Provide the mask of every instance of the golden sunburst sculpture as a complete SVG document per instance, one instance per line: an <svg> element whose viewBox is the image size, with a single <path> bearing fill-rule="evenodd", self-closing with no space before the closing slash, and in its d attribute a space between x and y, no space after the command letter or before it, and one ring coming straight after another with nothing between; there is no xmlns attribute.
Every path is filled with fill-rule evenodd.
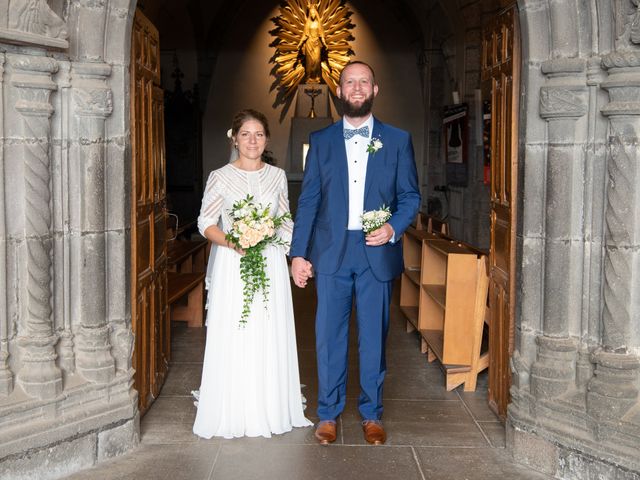
<svg viewBox="0 0 640 480"><path fill-rule="evenodd" d="M277 38L269 45L276 48L276 52L271 61L275 63L274 73L279 83L280 92L284 99L289 98L300 83L326 83L335 96L340 73L349 60L350 56L354 55L349 42L354 40L351 30L354 26L350 20L352 13L345 5L345 0L321 0L317 1L297 0L286 0L281 2L280 15L271 19L277 27L269 32Z"/></svg>

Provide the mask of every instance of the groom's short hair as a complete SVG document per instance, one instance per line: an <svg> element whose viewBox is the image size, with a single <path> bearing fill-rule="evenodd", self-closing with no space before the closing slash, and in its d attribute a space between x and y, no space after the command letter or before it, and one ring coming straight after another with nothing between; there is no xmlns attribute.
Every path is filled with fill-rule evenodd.
<svg viewBox="0 0 640 480"><path fill-rule="evenodd" d="M362 65L366 67L370 70L372 76L373 82L373 84L376 84L375 75L375 73L372 67L367 63L362 61L356 60L349 62L345 65L340 73L339 80L339 85L342 85L342 79L344 71L350 66L355 65Z"/></svg>

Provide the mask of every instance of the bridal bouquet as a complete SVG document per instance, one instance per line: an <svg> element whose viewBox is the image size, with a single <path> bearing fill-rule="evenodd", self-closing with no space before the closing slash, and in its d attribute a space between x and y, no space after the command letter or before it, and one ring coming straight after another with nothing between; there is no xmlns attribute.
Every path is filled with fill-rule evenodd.
<svg viewBox="0 0 640 480"><path fill-rule="evenodd" d="M364 211L361 217L363 231L368 234L379 228L387 222L391 217L391 212L389 207L383 205L380 209L376 210L368 211Z"/></svg>
<svg viewBox="0 0 640 480"><path fill-rule="evenodd" d="M283 245L287 244L275 234L284 221L292 219L288 212L280 216L272 217L270 213L270 206L265 207L255 202L252 196L248 195L245 199L235 202L229 213L233 221L232 228L226 235L226 240L245 251L240 261L240 272L243 283L243 308L239 326L245 326L249 315L254 297L257 292L262 292L264 301L268 300L269 279L266 274L266 259L263 254L264 249L268 244Z"/></svg>

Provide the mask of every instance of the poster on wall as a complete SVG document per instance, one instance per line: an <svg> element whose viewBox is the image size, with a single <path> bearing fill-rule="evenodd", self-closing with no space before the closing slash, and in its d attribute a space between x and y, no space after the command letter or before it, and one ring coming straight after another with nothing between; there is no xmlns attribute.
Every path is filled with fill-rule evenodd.
<svg viewBox="0 0 640 480"><path fill-rule="evenodd" d="M459 164L466 163L467 149L467 123L468 107L466 103L444 106L443 128L445 145L445 158L447 163Z"/></svg>

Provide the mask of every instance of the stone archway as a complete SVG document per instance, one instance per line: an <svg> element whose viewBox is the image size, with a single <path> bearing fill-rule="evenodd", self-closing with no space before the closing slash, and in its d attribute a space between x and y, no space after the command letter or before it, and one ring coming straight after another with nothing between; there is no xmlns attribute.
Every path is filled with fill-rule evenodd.
<svg viewBox="0 0 640 480"><path fill-rule="evenodd" d="M135 0L52 2L66 5L53 12L45 0L36 1L40 21L28 23L20 14L23 1L0 2L0 112L0 201L0 292L0 362L0 464L6 473L29 470L43 477L67 474L134 447L139 435L136 394L132 387L129 279L129 183L130 159L128 81L130 36ZM640 251L639 196L637 192L640 62L638 0L544 2L525 0L519 1L523 38L523 104L521 121L522 217L519 239L519 303L508 441L516 460L557 476L638 474L637 447L640 438L639 403L640 307L637 284ZM20 456L29 450L28 465Z"/></svg>
<svg viewBox="0 0 640 480"><path fill-rule="evenodd" d="M132 387L129 281L129 182L128 69L130 33L135 0L94 3L65 3L65 11L53 11L45 0L36 1L38 16L28 17L22 1L4 2L0 16L0 81L3 117L1 139L2 196L0 285L6 294L0 301L0 462L4 473L19 475L26 471L43 478L63 475L129 450L138 443L139 426L135 392ZM19 456L30 450L29 462Z"/></svg>
<svg viewBox="0 0 640 480"><path fill-rule="evenodd" d="M639 400L640 307L638 286L640 234L638 191L640 110L638 85L640 81L640 37L636 27L640 14L637 0L615 0L611 2L542 2L519 1L524 46L523 89L527 94L521 119L522 217L519 235L519 310L517 314L516 350L512 360L513 374L512 401L508 415L508 442L516 460L560 478L597 477L636 478L640 468L637 457L640 434Z"/></svg>

